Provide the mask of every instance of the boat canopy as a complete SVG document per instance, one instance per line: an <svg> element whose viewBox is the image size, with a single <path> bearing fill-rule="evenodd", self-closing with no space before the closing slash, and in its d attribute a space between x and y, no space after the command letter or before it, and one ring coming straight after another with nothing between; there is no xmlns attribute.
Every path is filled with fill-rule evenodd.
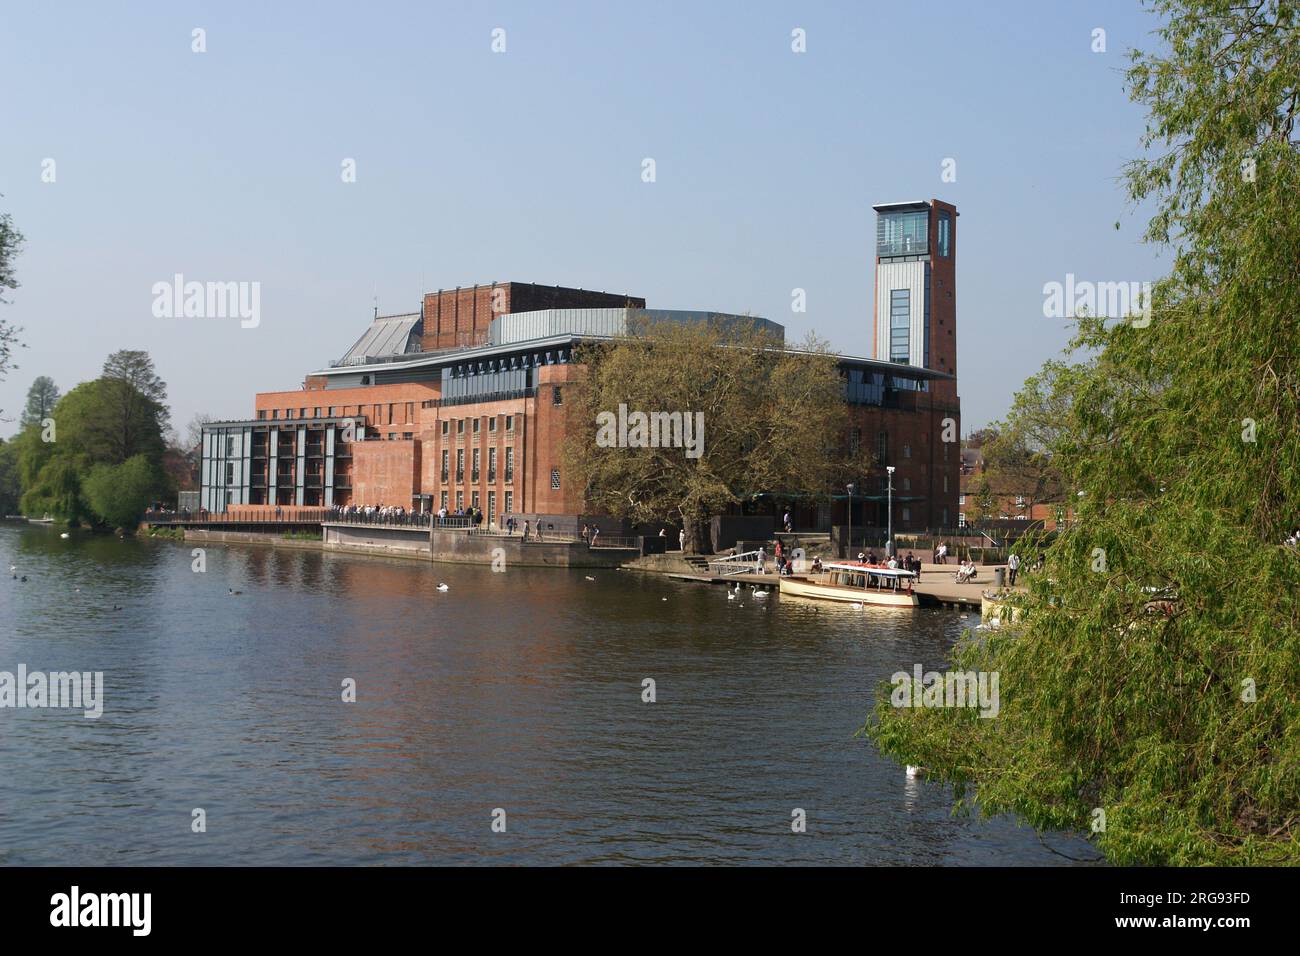
<svg viewBox="0 0 1300 956"><path fill-rule="evenodd" d="M861 562L836 562L823 564L823 570L844 570L884 577L911 578L918 576L913 572L900 568L892 569L886 566L874 565Z"/></svg>

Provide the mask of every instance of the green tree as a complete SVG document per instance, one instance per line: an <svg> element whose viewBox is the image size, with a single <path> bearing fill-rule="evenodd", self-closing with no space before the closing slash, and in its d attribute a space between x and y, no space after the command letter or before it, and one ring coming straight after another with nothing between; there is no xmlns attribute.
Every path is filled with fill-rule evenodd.
<svg viewBox="0 0 1300 956"><path fill-rule="evenodd" d="M110 527L130 528L134 526L164 480L157 462L144 455L136 455L119 465L100 464L92 467L81 483L86 503L97 519Z"/></svg>
<svg viewBox="0 0 1300 956"><path fill-rule="evenodd" d="M864 463L844 451L850 423L836 357L814 340L794 351L750 323L647 323L619 341L588 346L577 359L586 365L586 378L566 403L573 420L565 453L565 469L590 508L639 521L679 520L686 532L688 552L706 550L708 518L761 492L823 495L847 476L864 473ZM664 442L658 448L638 441L632 414L636 412L668 412L692 421L702 415L703 431L698 456ZM628 448L610 440L603 429L623 405L630 420Z"/></svg>
<svg viewBox="0 0 1300 956"><path fill-rule="evenodd" d="M4 292L19 287L15 277L14 262L20 252L24 240L22 235L13 224L11 216L7 213L0 213L0 305L7 304L8 300L4 296ZM11 369L13 350L19 346L18 337L19 329L4 320L0 320L0 380Z"/></svg>
<svg viewBox="0 0 1300 956"><path fill-rule="evenodd" d="M981 719L968 709L895 709L884 693L868 730L883 751L958 785L959 803L988 813L1017 812L1036 827L1088 830L1107 857L1120 864L1300 863L1300 553L1281 542L1300 521L1300 281L1300 155L1294 129L1300 94L1300 16L1294 3L1160 0L1162 53L1135 54L1127 77L1132 97L1150 109L1144 145L1153 154L1128 166L1129 197L1155 209L1146 237L1174 252L1171 274L1154 286L1150 322L1082 321L1074 343L1083 358L1046 390L1063 407L1063 425L1046 445L1066 487L1082 492L1076 521L1045 550L1046 573L1031 577L1022 623L963 639L952 654L955 668L999 673L1002 706L996 719ZM1152 601L1154 589L1177 599Z"/></svg>
<svg viewBox="0 0 1300 956"><path fill-rule="evenodd" d="M19 473L18 448L16 442L0 440L0 517L19 513L22 490Z"/></svg>
<svg viewBox="0 0 1300 956"><path fill-rule="evenodd" d="M23 512L30 515L49 514L70 522L98 524L108 521L102 482L97 505L92 506L83 493L82 482L100 465L120 465L121 449L119 419L124 405L122 393L127 385L120 379L101 378L76 386L60 399L52 414L55 424L52 441L46 441L47 431L39 425L28 425L15 440L18 447L18 472L24 492L22 499ZM130 403L134 417L129 424L132 446L143 449L125 460L141 455L155 466L149 497L169 495L174 485L160 466L164 446L159 417L149 400L141 397ZM126 500L138 515L133 493Z"/></svg>
<svg viewBox="0 0 1300 956"><path fill-rule="evenodd" d="M165 448L164 436L169 426L166 385L157 374L152 361L145 351L122 350L114 353L106 360L99 382L105 383L102 394L103 402L96 414L86 420L86 427L107 450L107 461L121 463L138 454L160 456Z"/></svg>
<svg viewBox="0 0 1300 956"><path fill-rule="evenodd" d="M59 391L53 380L47 376L39 376L34 381L28 392L27 399L20 421L21 428L34 424L38 425L50 416L59 400Z"/></svg>

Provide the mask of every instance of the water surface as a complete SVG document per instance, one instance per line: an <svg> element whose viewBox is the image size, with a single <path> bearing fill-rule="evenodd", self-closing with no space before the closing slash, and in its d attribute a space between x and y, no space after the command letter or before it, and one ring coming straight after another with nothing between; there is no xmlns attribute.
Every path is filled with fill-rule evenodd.
<svg viewBox="0 0 1300 956"><path fill-rule="evenodd" d="M30 580L0 579L0 669L104 671L105 713L96 721L71 711L0 709L0 864L105 864L1066 864L1016 821L953 818L948 787L907 776L854 732L865 722L878 682L917 663L939 669L951 642L976 616L947 610L867 609L775 597L727 600L724 590L629 572L483 568L256 547L207 546L205 573L192 571L192 545L74 534L66 541L48 527L0 524L0 558ZM1056 835L1047 842L1074 857L1094 856L1082 841ZM207 833L191 833L192 809L206 810ZM807 811L807 833L791 833L793 809ZM341 683L356 680L357 703L343 703ZM644 679L654 679L657 702L642 702ZM496 808L505 809L506 833L490 829Z"/></svg>

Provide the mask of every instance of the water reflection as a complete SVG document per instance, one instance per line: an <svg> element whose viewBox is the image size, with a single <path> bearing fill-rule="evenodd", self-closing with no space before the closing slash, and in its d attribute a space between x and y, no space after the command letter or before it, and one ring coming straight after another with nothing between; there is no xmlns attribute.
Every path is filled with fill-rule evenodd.
<svg viewBox="0 0 1300 956"><path fill-rule="evenodd" d="M104 670L106 711L98 722L60 711L1 710L0 859L13 863L808 863L813 864L1066 863L1013 821L953 818L948 788L906 774L854 734L868 713L877 683L917 662L936 668L963 624L960 614L937 610L863 609L782 598L727 600L724 591L627 572L506 571L263 547L206 546L206 574L191 571L191 545L77 535L66 541L42 527L0 526L0 552L30 577L0 588L0 668ZM190 838L190 810L205 808L209 831L201 842ZM506 808L508 832L494 835L489 814ZM807 810L807 833L790 832L794 807ZM357 703L341 701L342 681L356 680ZM657 702L641 702L643 679L656 681Z"/></svg>

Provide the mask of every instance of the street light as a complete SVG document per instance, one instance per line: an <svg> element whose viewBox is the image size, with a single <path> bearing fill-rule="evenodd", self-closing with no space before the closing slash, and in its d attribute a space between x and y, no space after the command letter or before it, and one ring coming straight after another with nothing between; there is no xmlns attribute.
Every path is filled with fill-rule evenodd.
<svg viewBox="0 0 1300 956"><path fill-rule="evenodd" d="M848 508L848 549L847 556L851 559L852 535L852 516L853 496L855 489L855 484L849 483L846 487L849 499Z"/></svg>
<svg viewBox="0 0 1300 956"><path fill-rule="evenodd" d="M888 477L887 482L887 541L886 546L887 556L892 557L894 553L894 546L892 538L892 476L895 470L895 466L887 466L886 469Z"/></svg>

